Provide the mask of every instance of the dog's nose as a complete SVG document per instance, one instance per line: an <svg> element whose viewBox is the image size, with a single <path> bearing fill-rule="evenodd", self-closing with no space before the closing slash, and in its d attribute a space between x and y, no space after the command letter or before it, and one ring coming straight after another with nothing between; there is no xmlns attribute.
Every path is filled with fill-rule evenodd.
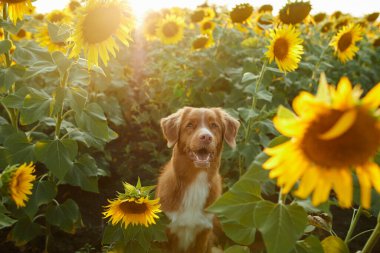
<svg viewBox="0 0 380 253"><path fill-rule="evenodd" d="M208 144L210 144L212 140L212 136L209 134L207 133L202 134L200 136L200 140L205 143Z"/></svg>

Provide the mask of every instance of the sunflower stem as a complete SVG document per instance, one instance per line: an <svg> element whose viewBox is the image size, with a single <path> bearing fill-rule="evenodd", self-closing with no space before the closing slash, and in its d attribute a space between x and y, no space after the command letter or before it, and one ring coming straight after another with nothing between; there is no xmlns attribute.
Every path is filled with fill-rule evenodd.
<svg viewBox="0 0 380 253"><path fill-rule="evenodd" d="M355 228L361 215L362 211L362 206L359 206L358 210L354 209L353 218L351 222L350 226L344 241L348 246L349 243Z"/></svg>
<svg viewBox="0 0 380 253"><path fill-rule="evenodd" d="M8 20L8 3L3 3L3 20L6 21ZM10 51L9 50L4 53L5 54L6 62L7 67L10 67L11 63L10 55ZM9 33L5 28L4 31L4 40L9 40Z"/></svg>
<svg viewBox="0 0 380 253"><path fill-rule="evenodd" d="M256 83L255 90L256 94L258 92L261 86L264 77L265 71L266 73L268 61L266 59L263 64L260 72L259 77ZM249 137L250 139L251 129L254 121L251 117L248 121L247 126L245 129L244 138L244 144L247 144ZM244 159L240 154L239 161L239 171L240 177L243 173ZM255 110L256 109L257 101L257 96L254 95L252 98L251 110Z"/></svg>
<svg viewBox="0 0 380 253"><path fill-rule="evenodd" d="M349 242L353 241L355 239L360 236L369 232L371 232L375 230L373 229L368 229L370 230L366 230L361 232L350 238Z"/></svg>
<svg viewBox="0 0 380 253"><path fill-rule="evenodd" d="M380 212L379 212L377 220L377 222L376 226L367 242L366 243L361 253L370 253L377 242L380 236Z"/></svg>

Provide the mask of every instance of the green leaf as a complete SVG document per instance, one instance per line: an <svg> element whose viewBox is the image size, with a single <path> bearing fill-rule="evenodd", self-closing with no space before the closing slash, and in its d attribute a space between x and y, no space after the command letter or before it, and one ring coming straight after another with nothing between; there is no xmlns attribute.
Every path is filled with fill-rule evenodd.
<svg viewBox="0 0 380 253"><path fill-rule="evenodd" d="M58 70L60 73L61 77L65 74L69 67L70 67L72 60L67 59L67 58L63 53L59 51L56 51L52 53L52 57L53 61L57 66Z"/></svg>
<svg viewBox="0 0 380 253"><path fill-rule="evenodd" d="M74 164L73 162L76 156L78 151L78 147L76 141L68 139L63 140L50 140L40 141L35 144L35 151L37 159L45 164L47 167L58 179L63 180L68 171L72 168Z"/></svg>
<svg viewBox="0 0 380 253"><path fill-rule="evenodd" d="M49 37L51 38L52 42L57 43L65 42L69 37L70 35L70 26L69 26L65 24L61 24L59 25L48 22L48 29ZM57 52L57 51L53 53L53 54Z"/></svg>
<svg viewBox="0 0 380 253"><path fill-rule="evenodd" d="M53 225L58 227L66 232L71 233L75 233L77 225L81 223L81 216L78 205L71 199L67 199L64 203L57 206L51 206L47 209L46 214L46 221Z"/></svg>
<svg viewBox="0 0 380 253"><path fill-rule="evenodd" d="M50 181L35 181L33 188L32 195L31 195L29 200L24 210L29 217L32 218L37 213L39 206L50 203L57 194L57 188L56 184Z"/></svg>
<svg viewBox="0 0 380 253"><path fill-rule="evenodd" d="M223 220L222 225L223 230L227 236L235 242L239 244L245 245L249 245L253 243L255 241L256 229L253 227L247 226L243 224L240 224L234 221L224 221Z"/></svg>
<svg viewBox="0 0 380 253"><path fill-rule="evenodd" d="M347 246L344 242L343 240L338 237L334 236L329 236L322 241L322 245L324 252L333 253L348 253L350 252Z"/></svg>
<svg viewBox="0 0 380 253"><path fill-rule="evenodd" d="M7 138L5 139L4 146L7 149L11 155L11 159L14 164L17 163L27 163L35 161L34 149L34 145L29 141L25 133L20 131L11 135Z"/></svg>
<svg viewBox="0 0 380 253"><path fill-rule="evenodd" d="M105 77L106 77L106 75L104 71L101 67L94 65L93 64L90 68L90 70L95 72L96 73L100 74ZM88 61L86 59L80 58L79 58L77 62L77 64L83 68L89 69L88 68Z"/></svg>
<svg viewBox="0 0 380 253"><path fill-rule="evenodd" d="M9 108L21 109L23 105L25 96L29 93L29 89L25 87L23 87L19 89L14 93L12 93L8 95L2 99L2 103Z"/></svg>
<svg viewBox="0 0 380 253"><path fill-rule="evenodd" d="M232 246L225 250L224 253L249 253L250 251L248 247L237 245L233 245L235 246Z"/></svg>
<svg viewBox="0 0 380 253"><path fill-rule="evenodd" d="M17 81L21 80L23 77L25 73L25 68L21 66L16 64L8 68L0 69L0 91L4 92L8 91L13 84Z"/></svg>
<svg viewBox="0 0 380 253"><path fill-rule="evenodd" d="M9 52L9 50L10 50L12 46L12 42L10 40L6 39L2 40L0 42L0 54L3 54Z"/></svg>
<svg viewBox="0 0 380 253"><path fill-rule="evenodd" d="M102 241L102 244L111 244L115 242L120 241L123 239L123 230L120 225L113 226L109 224L108 223L104 230Z"/></svg>
<svg viewBox="0 0 380 253"><path fill-rule="evenodd" d="M255 176L258 175L258 171L252 169L248 171L244 174L238 182L234 184L232 188L221 196L217 201L208 208L208 211L215 213L220 216L224 216L229 220L235 221L241 224L244 224L249 227L253 226L254 222L254 217L253 212L256 206L262 199L260 195L260 183Z"/></svg>
<svg viewBox="0 0 380 253"><path fill-rule="evenodd" d="M39 120L44 117L49 115L50 109L50 104L52 100L51 96L42 90L37 90L33 88L29 88L30 91L28 95L26 95L24 101L23 106L21 110L20 120L21 124L26 125L31 124Z"/></svg>
<svg viewBox="0 0 380 253"><path fill-rule="evenodd" d="M248 121L253 118L255 118L259 115L257 111L253 109L249 108L245 108L241 107L237 109L239 112L239 114L243 120L247 122Z"/></svg>
<svg viewBox="0 0 380 253"><path fill-rule="evenodd" d="M80 113L84 110L86 102L87 102L87 95L88 97L87 91L79 87L70 87L68 91L68 98L70 106L75 112Z"/></svg>
<svg viewBox="0 0 380 253"><path fill-rule="evenodd" d="M24 25L25 21L26 20L18 20L16 24L13 23L13 22L1 19L0 22L0 27L4 28L7 31L13 34L17 34L23 25Z"/></svg>
<svg viewBox="0 0 380 253"><path fill-rule="evenodd" d="M103 150L103 148L106 142L97 138L94 137L90 134L86 132L80 131L79 129L75 129L69 133L69 137L74 140L81 142L87 147L93 147L100 150Z"/></svg>
<svg viewBox="0 0 380 253"><path fill-rule="evenodd" d="M258 99L263 100L270 102L272 101L272 93L268 92L270 91L265 90L261 90L259 91L258 91L256 95Z"/></svg>
<svg viewBox="0 0 380 253"><path fill-rule="evenodd" d="M12 226L12 225L18 221L11 218L8 216L6 215L9 213L8 211L2 203L0 201L0 229L1 229Z"/></svg>
<svg viewBox="0 0 380 253"><path fill-rule="evenodd" d="M72 185L81 187L84 190L92 192L98 193L98 179L97 174L98 168L95 160L88 154L84 154L75 162L73 168L69 169L65 177L65 182Z"/></svg>
<svg viewBox="0 0 380 253"><path fill-rule="evenodd" d="M39 224L33 223L29 217L24 217L19 220L15 225L11 231L10 235L12 240L15 242L16 246L22 246L36 237L41 234L42 230Z"/></svg>
<svg viewBox="0 0 380 253"><path fill-rule="evenodd" d="M116 133L110 130L108 126L107 121L102 109L99 105L95 103L90 103L92 104L87 104L83 112L76 113L75 119L79 127L87 131L95 137L107 142L117 137Z"/></svg>
<svg viewBox="0 0 380 253"><path fill-rule="evenodd" d="M254 221L256 226L261 233L268 253L286 253L291 251L294 247L296 242L303 233L307 223L307 215L303 208L294 203L290 205L277 204L267 201L262 201L256 205L254 213Z"/></svg>
<svg viewBox="0 0 380 253"><path fill-rule="evenodd" d="M295 249L293 252L294 253L324 253L321 243L316 237L312 236L311 236L301 241L297 241Z"/></svg>
<svg viewBox="0 0 380 253"><path fill-rule="evenodd" d="M250 72L246 72L245 74L244 72L241 82L244 83L249 81L253 81L259 78L259 75L256 75Z"/></svg>

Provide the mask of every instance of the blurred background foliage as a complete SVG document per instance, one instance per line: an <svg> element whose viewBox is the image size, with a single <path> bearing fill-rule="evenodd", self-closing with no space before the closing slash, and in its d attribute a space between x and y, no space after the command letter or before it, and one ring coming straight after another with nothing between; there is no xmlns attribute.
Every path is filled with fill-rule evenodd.
<svg viewBox="0 0 380 253"><path fill-rule="evenodd" d="M304 53L297 71L283 74L274 63L264 65L267 60L264 55L269 44L268 30L281 24L277 14L269 10L260 12L260 6L255 7L247 23L231 22L230 11L223 7L203 5L196 10L172 8L149 14L143 24L135 27L130 45L118 44L119 50L116 57L111 57L107 65L90 66L85 58L68 58L66 43L77 20L74 2L79 6L85 3L73 1L67 9L46 15L34 13L33 9L18 23L3 19L1 23L3 39L0 43L1 62L0 77L1 104L0 133L0 169L11 165L32 162L36 165L37 179L34 183L33 192L25 208L18 209L5 195L0 203L1 245L15 251L13 244L28 252L100 252L100 236L106 224L101 217L102 208L117 190L122 189L122 181L135 182L139 176L145 186L155 184L161 167L169 159L171 152L166 146L158 121L183 106L208 107L223 107L242 123L235 150L226 147L223 153L221 172L226 193L210 210L219 215L228 239L224 241L226 248L238 243L224 252L247 252L249 246L254 253L254 242L264 242L268 252L322 252L321 240L332 232L330 205L336 206L333 195L331 201L317 208L312 206L308 200L293 202L292 196L284 200L284 205L276 205L278 190L261 166L264 158L263 147L281 142L271 120L280 104L289 107L292 100L301 90L315 93L320 74L325 71L329 83L336 84L342 75L367 91L380 81L379 22L365 17L353 17L348 14L336 13L329 15L309 15L297 25L303 40ZM349 23L361 24L366 30L358 44L359 50L353 60L343 64L338 60L329 44L332 38L342 26ZM178 43L166 44L155 32L158 28L149 24L149 15L164 19L168 14L183 18L184 31ZM205 49L202 45L195 48L194 40L202 34L202 23L209 20L213 28L203 36L213 40ZM108 228L103 239L104 244L111 244L122 237L110 237L118 228ZM374 194L372 215L378 214L380 197ZM263 213L251 214L256 205L262 206ZM68 235L60 231L76 235L78 242L71 242ZM337 234L344 239L345 230L338 229ZM199 21L195 19L197 12L204 16ZM137 238L140 250L144 240ZM279 240L284 235L290 236L287 240ZM308 219L321 220L311 224ZM215 14L207 17L206 13L211 11ZM263 81L257 90L258 79ZM142 251L150 251L149 247L143 247ZM120 231L121 236L131 236Z"/></svg>

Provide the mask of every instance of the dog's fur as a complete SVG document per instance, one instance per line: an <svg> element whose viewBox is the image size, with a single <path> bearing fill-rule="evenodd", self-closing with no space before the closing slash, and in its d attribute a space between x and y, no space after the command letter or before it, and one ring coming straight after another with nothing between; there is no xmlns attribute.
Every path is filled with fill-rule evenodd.
<svg viewBox="0 0 380 253"><path fill-rule="evenodd" d="M221 195L222 187L221 177L219 173L223 140L234 149L236 145L235 139L240 123L220 108L200 108L184 107L168 117L161 119L161 126L169 147L174 147L171 159L164 167L158 181L156 195L160 198L161 208L169 218L171 222L168 228L169 248L172 253L206 253L211 252L214 223L218 222L213 215L203 210L212 203Z"/></svg>

